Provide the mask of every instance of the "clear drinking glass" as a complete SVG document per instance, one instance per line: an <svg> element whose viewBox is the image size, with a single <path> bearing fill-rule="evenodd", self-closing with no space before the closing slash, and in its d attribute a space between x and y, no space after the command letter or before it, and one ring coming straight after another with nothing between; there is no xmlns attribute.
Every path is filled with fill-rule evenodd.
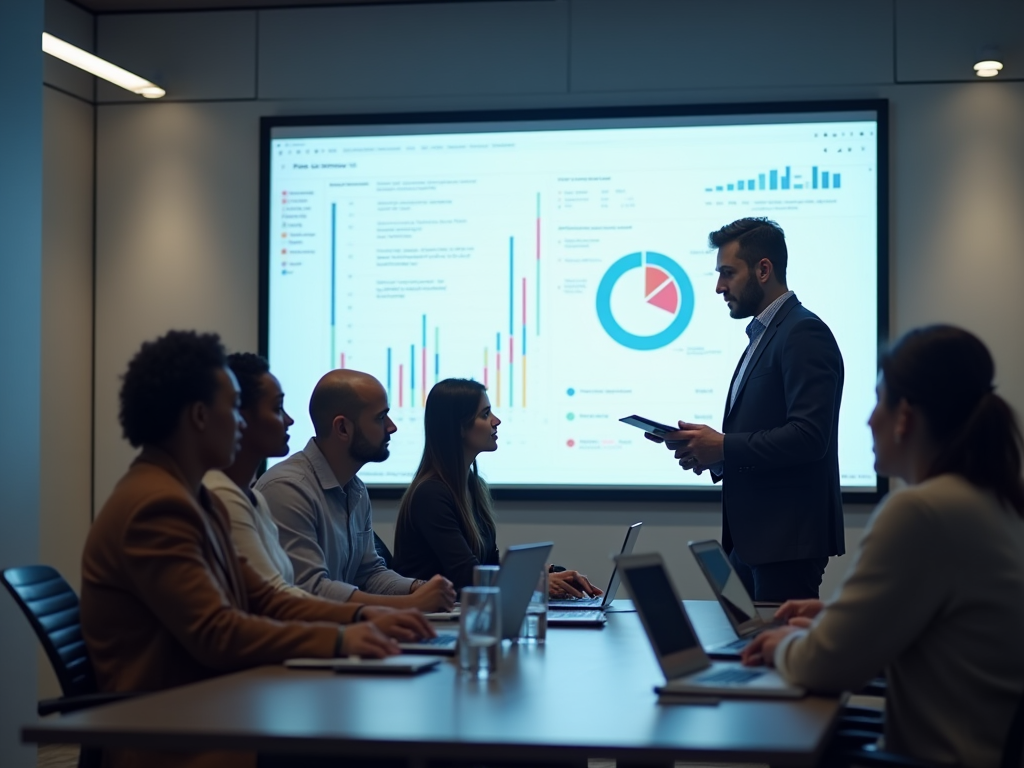
<svg viewBox="0 0 1024 768"><path fill-rule="evenodd" d="M548 571L545 567L541 572L527 608L520 631L519 639L531 642L544 643L546 638L548 606Z"/></svg>
<svg viewBox="0 0 1024 768"><path fill-rule="evenodd" d="M461 599L461 609L458 644L460 668L474 676L484 678L497 674L500 666L502 632L501 627L500 592L497 586L474 586L463 588Z"/></svg>
<svg viewBox="0 0 1024 768"><path fill-rule="evenodd" d="M500 567L495 565L476 565L473 570L473 586L498 586L498 579L500 572Z"/></svg>

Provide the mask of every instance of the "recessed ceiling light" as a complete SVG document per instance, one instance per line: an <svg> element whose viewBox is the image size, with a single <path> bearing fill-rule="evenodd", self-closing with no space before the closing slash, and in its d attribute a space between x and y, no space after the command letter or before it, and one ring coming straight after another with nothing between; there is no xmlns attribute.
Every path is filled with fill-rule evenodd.
<svg viewBox="0 0 1024 768"><path fill-rule="evenodd" d="M42 51L134 93L150 99L160 98L165 95L165 90L145 79L71 44L44 32L42 36Z"/></svg>
<svg viewBox="0 0 1024 768"><path fill-rule="evenodd" d="M977 76L982 77L993 77L999 74L1003 68L1003 64L996 48L992 46L986 46L979 53L973 68Z"/></svg>

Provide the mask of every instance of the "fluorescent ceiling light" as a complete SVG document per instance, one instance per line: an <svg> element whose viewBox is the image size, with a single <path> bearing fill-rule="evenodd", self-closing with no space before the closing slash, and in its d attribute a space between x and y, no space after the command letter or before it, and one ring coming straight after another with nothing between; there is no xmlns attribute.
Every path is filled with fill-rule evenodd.
<svg viewBox="0 0 1024 768"><path fill-rule="evenodd" d="M73 45L44 32L42 36L42 50L51 55L145 98L159 98L165 95L165 90L147 80Z"/></svg>
<svg viewBox="0 0 1024 768"><path fill-rule="evenodd" d="M1002 62L992 59L977 62L973 67L978 77L994 77L1004 68Z"/></svg>

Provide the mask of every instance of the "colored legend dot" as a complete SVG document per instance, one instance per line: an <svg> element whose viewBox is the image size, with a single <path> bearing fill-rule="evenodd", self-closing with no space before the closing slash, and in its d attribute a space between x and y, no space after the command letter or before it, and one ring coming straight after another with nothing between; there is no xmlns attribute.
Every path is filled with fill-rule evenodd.
<svg viewBox="0 0 1024 768"><path fill-rule="evenodd" d="M571 397L572 396L574 396L576 392L574 388L571 388L567 389L567 395Z"/></svg>
<svg viewBox="0 0 1024 768"><path fill-rule="evenodd" d="M566 416L567 420L572 421L575 419L575 414L571 412L570 412L566 414Z"/></svg>
<svg viewBox="0 0 1024 768"><path fill-rule="evenodd" d="M575 441L572 439L568 439L566 445L571 448L575 446Z"/></svg>

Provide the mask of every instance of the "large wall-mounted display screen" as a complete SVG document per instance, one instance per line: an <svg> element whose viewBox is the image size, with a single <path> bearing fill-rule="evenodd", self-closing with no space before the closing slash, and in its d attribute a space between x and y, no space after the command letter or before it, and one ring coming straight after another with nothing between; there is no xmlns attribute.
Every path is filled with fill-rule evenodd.
<svg viewBox="0 0 1024 768"><path fill-rule="evenodd" d="M432 384L447 377L471 377L485 384L501 422L498 452L481 456L480 469L494 488L706 490L711 479L681 470L666 452L617 419L633 413L670 424L680 419L720 427L731 376L746 345L745 321L733 320L716 288L715 251L708 246L708 233L742 216L768 216L784 228L789 248L788 287L831 327L847 368L838 448L844 490L875 493L877 482L866 419L872 407L879 339L885 323L885 104L881 102L689 109L314 118L267 118L263 127L263 334L272 370L282 382L293 418L291 449L299 450L313 433L305 404L316 381L332 367L370 372L386 389L397 428L389 461L365 466L359 474L370 486L403 486L410 480L422 453L423 408Z"/></svg>

